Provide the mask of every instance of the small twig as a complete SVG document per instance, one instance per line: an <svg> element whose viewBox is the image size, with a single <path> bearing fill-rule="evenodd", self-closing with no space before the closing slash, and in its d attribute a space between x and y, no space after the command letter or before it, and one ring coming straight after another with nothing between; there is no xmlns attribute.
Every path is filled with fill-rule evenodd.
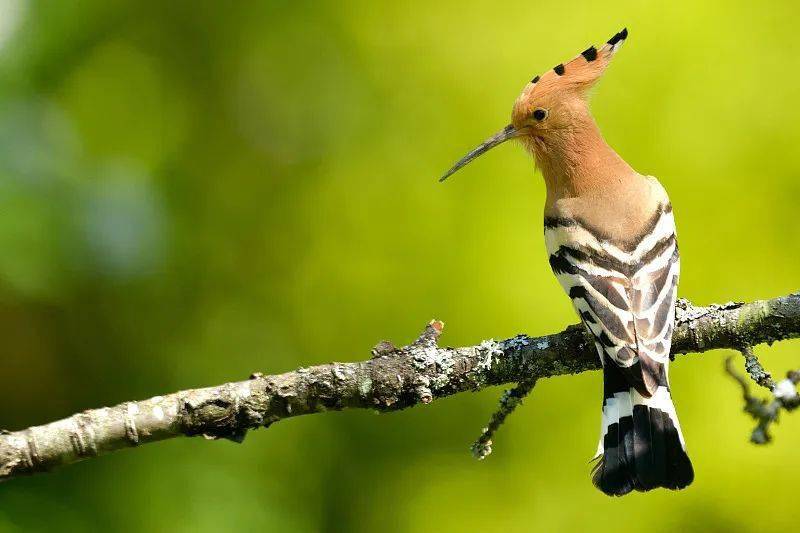
<svg viewBox="0 0 800 533"><path fill-rule="evenodd" d="M747 402L750 397L749 386L745 378L735 371L733 367L733 356L730 356L725 359L724 366L725 371L739 384L742 390L743 399Z"/></svg>
<svg viewBox="0 0 800 533"><path fill-rule="evenodd" d="M500 407L492 416L487 427L483 428L482 433L479 438L475 441L471 447L472 454L477 459L482 460L492 453L492 439L494 434L504 422L507 417L521 404L523 400L532 390L536 383L537 379L533 379L520 382L517 386L512 389L504 391L500 399Z"/></svg>
<svg viewBox="0 0 800 533"><path fill-rule="evenodd" d="M763 369L751 350L748 350L750 357L742 350L746 360L746 367L752 379L757 383L770 389L774 398L770 400L755 398L750 393L749 385L745 378L736 372L733 367L733 357L727 357L725 364L725 371L740 384L745 405L743 410L758 422L751 434L750 440L755 444L767 444L773 439L768 430L771 424L777 423L781 409L791 411L800 405L800 396L797 392L796 386L800 379L800 371L791 371L787 372L787 378L775 384L768 373ZM759 380L773 383L770 387Z"/></svg>
<svg viewBox="0 0 800 533"><path fill-rule="evenodd" d="M428 323L423 331L411 346L418 347L436 347L438 339L443 331L444 326L444 322L434 319Z"/></svg>
<svg viewBox="0 0 800 533"><path fill-rule="evenodd" d="M753 380L759 385L771 391L775 388L775 383L769 372L764 369L754 352L751 346L743 346L740 350L745 359L745 369Z"/></svg>

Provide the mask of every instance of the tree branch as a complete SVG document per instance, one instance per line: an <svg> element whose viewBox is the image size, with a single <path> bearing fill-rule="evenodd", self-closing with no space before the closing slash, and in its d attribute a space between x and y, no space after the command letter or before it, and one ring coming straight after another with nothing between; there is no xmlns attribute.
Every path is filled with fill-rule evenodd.
<svg viewBox="0 0 800 533"><path fill-rule="evenodd" d="M248 431L290 417L346 408L365 408L381 411L398 410L454 394L512 382L533 382L540 378L582 372L600 367L593 344L580 325L572 325L559 333L537 337L521 335L501 341L485 340L478 345L459 348L440 347L436 344L444 324L433 320L413 344L399 349L385 341L376 346L369 361L325 364L276 375L253 374L248 380L206 388L187 390L108 408L88 410L59 421L14 432L0 432L0 480L41 472L120 449L180 436L204 436L211 439L225 438L240 442ZM722 348L738 349L800 336L800 292L770 300L695 307L685 300L678 301L672 355Z"/></svg>

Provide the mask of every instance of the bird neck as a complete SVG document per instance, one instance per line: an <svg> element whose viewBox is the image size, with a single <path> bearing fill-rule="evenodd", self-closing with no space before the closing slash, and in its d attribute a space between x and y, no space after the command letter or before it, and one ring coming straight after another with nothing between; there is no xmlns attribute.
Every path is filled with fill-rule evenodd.
<svg viewBox="0 0 800 533"><path fill-rule="evenodd" d="M588 115L581 120L577 120L571 128L550 131L545 138L535 139L531 146L535 159L543 174L547 190L547 198L546 211L555 202L562 198L578 197L615 189L636 175L632 168L606 143L592 117Z"/></svg>

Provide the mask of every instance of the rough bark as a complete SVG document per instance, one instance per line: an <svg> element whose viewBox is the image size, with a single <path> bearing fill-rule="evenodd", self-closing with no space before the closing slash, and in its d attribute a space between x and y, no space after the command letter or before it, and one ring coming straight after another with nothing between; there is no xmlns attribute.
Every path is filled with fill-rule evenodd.
<svg viewBox="0 0 800 533"><path fill-rule="evenodd" d="M459 348L439 347L437 343L443 324L433 320L413 344L398 349L385 341L376 346L369 361L320 365L275 375L254 374L247 380L205 388L188 390L105 408L89 410L55 422L18 431L0 433L0 480L41 472L119 449L180 436L202 436L242 441L246 432L290 417L348 408L365 408L381 411L397 410L465 391L476 391L488 386L516 382L532 382L537 379L592 370L600 367L593 345L580 325L569 326L563 332L537 337L522 335L500 341L486 340L477 345ZM800 336L800 292L769 300L697 307L684 300L678 301L672 355L722 348L745 349L760 344Z"/></svg>

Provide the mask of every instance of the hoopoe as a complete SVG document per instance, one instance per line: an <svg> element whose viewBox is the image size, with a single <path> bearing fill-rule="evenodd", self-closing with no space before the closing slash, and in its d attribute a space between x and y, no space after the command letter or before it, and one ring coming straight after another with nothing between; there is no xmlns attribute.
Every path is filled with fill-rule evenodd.
<svg viewBox="0 0 800 533"><path fill-rule="evenodd" d="M637 174L604 140L588 108L588 94L628 35L625 28L598 49L592 46L570 61L531 79L514 105L511 124L467 154L442 177L440 182L480 155L510 139L519 139L541 169L546 187L544 234L550 265L594 341L603 366L604 388L601 435L592 476L593 484L608 495L621 496L633 490L646 491L659 487L682 489L693 481L693 472L670 393L668 369L679 268L679 257L672 209L666 191L654 177Z"/></svg>

